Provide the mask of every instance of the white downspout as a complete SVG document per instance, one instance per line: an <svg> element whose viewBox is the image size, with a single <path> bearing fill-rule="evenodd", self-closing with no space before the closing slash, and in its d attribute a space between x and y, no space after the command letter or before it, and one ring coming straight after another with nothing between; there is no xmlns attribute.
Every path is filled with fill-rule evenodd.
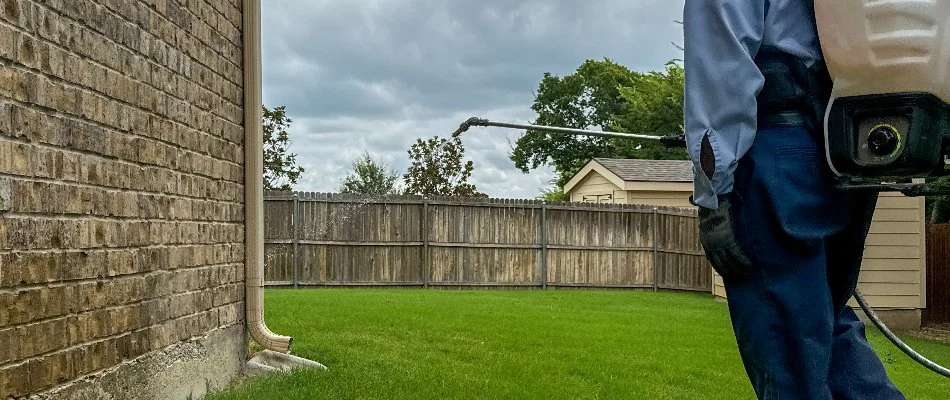
<svg viewBox="0 0 950 400"><path fill-rule="evenodd" d="M245 154L246 268L246 314L247 328L253 340L267 350L283 353L289 353L293 338L275 334L268 329L263 318L264 217L263 206L263 185L262 100L260 0L243 0L244 101L245 144Z"/></svg>

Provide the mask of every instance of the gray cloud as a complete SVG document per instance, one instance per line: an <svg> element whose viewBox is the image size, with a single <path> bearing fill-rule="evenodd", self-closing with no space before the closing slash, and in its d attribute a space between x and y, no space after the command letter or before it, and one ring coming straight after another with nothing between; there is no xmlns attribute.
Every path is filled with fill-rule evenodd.
<svg viewBox="0 0 950 400"><path fill-rule="evenodd" d="M637 70L661 69L666 61L681 55L669 42L681 42L681 27L672 21L680 19L683 0L502 1L382 0L284 0L266 3L263 13L264 101L269 106L286 105L293 121L291 149L307 169L298 190L332 191L364 148L402 172L408 163L406 152L415 139L449 134L462 120L474 115L516 122L528 122L534 115L530 108L536 86L544 73L568 74L585 60L609 58ZM554 175L546 168L526 175L515 169L507 154L520 131L476 128L465 136L466 155L475 162L474 182L490 195L500 197L534 197Z"/></svg>

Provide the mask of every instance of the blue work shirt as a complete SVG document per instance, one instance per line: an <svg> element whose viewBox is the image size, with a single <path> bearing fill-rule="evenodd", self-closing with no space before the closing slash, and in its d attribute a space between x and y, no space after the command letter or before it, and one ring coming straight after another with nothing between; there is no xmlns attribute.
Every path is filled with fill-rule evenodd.
<svg viewBox="0 0 950 400"><path fill-rule="evenodd" d="M801 57L810 66L822 57L815 21L813 2L809 0L686 0L684 10L685 83L684 102L684 126L688 150L694 165L694 203L705 208L718 208L717 196L731 192L734 184L734 172L738 163L750 147L757 132L757 96L764 85L764 79L754 60L760 48L770 48ZM700 155L702 142L706 135L715 160L715 169L710 180L702 170Z"/></svg>

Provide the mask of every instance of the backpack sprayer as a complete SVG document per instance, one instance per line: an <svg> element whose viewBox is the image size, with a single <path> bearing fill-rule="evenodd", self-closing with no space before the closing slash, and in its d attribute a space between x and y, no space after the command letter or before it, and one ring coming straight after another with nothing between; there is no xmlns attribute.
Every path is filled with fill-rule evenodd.
<svg viewBox="0 0 950 400"><path fill-rule="evenodd" d="M825 61L833 82L831 94L824 116L824 134L826 161L834 175L838 189L901 193L907 196L950 195L950 188L937 187L925 180L950 174L950 34L950 1L917 1L815 0L815 13ZM668 147L686 147L684 134L653 135L598 131L537 125L507 123L472 117L462 123L452 136L457 136L475 126L523 129L575 135L640 140L656 140ZM854 297L871 322L899 349L925 367L945 377L950 377L950 370L929 360L915 351L891 332L866 302L859 290L854 289Z"/></svg>

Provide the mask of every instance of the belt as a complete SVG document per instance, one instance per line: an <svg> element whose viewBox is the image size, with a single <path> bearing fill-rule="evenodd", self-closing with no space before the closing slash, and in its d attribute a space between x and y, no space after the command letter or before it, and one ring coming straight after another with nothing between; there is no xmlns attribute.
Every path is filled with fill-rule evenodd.
<svg viewBox="0 0 950 400"><path fill-rule="evenodd" d="M806 117L801 111L783 111L782 112L760 113L758 117L758 124L760 128L765 127L802 127L806 126Z"/></svg>

